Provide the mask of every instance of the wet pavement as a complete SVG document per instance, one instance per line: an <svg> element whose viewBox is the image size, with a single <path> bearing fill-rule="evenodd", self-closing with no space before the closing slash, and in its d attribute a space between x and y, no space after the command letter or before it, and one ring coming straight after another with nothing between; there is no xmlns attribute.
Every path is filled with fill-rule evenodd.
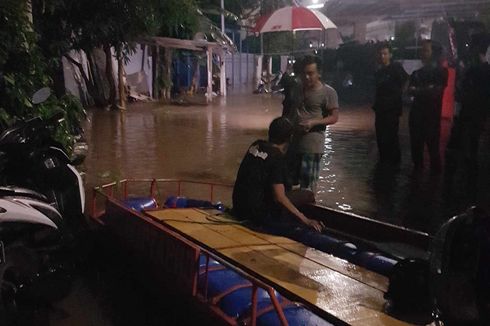
<svg viewBox="0 0 490 326"><path fill-rule="evenodd" d="M249 144L257 138L266 138L268 125L273 118L280 115L282 97L278 95L258 94L231 91L227 99L215 98L211 105L178 106L155 103L137 103L129 105L127 111L119 112L95 110L90 111L86 131L90 151L85 164L87 188L122 178L177 178L228 183L233 183L241 160ZM328 128L325 146L325 154L322 160L320 180L317 189L317 201L322 205L433 233L442 222L468 205L469 200L457 181L450 187L457 189L449 196L442 175L430 176L428 170L419 175L413 175L409 149L408 120L408 108L406 108L400 123L400 139L402 151L402 162L399 168L389 168L377 165L377 148L374 130L374 114L367 103L356 105L341 103L340 122ZM450 121L444 120L442 124L441 151L445 148L451 125Z"/></svg>

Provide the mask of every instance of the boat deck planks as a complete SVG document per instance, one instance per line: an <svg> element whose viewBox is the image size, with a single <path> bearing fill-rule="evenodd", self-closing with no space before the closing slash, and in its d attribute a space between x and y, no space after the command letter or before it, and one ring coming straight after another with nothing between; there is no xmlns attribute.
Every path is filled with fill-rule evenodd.
<svg viewBox="0 0 490 326"><path fill-rule="evenodd" d="M351 325L386 325L393 326L406 324L383 313L383 292L387 287L388 281L385 277L332 256L310 248L288 238L256 232L237 224L220 224L213 221L206 212L196 209L165 209L146 211L147 215L166 224L199 244L228 259L231 263L260 278L272 286L285 291Z"/></svg>

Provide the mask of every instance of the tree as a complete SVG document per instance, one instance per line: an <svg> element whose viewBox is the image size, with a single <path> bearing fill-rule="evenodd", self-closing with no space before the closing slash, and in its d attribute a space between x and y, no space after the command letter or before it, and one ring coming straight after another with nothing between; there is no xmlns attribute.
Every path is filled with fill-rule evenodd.
<svg viewBox="0 0 490 326"><path fill-rule="evenodd" d="M41 36L43 50L49 57L56 58L53 62L60 63L59 58L64 57L77 67L87 87L88 92L98 107L116 107L116 85L112 63L114 55L118 62L118 71L120 99L124 99L123 64L133 50L137 41L145 37L155 35L162 35L176 37L186 37L193 34L197 12L194 0L152 0L148 1L140 0L86 0L82 1L72 0L34 0L36 27ZM70 50L82 51L87 55L88 71L73 57L69 54ZM96 54L99 49L103 51L105 59L103 64L98 64Z"/></svg>
<svg viewBox="0 0 490 326"><path fill-rule="evenodd" d="M50 97L47 102L33 106L30 99L36 90L46 86L52 86L52 81L47 71L47 61L37 45L38 38L29 19L27 2L16 0L1 0L0 5L0 125L4 127L23 119L39 116L44 117L50 116L56 110L63 109L67 118L58 128L58 140L68 146L73 142L72 132L84 113L79 103L72 97L67 96L57 97Z"/></svg>

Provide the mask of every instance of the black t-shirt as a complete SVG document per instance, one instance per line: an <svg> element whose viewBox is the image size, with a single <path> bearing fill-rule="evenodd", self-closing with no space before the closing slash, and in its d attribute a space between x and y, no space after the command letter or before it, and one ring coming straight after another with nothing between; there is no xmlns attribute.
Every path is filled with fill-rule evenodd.
<svg viewBox="0 0 490 326"><path fill-rule="evenodd" d="M461 113L461 117L466 120L472 121L478 123L483 123L490 109L490 64L485 63L469 68L464 77L461 88L462 88L462 101L463 109Z"/></svg>
<svg viewBox="0 0 490 326"><path fill-rule="evenodd" d="M260 223L273 215L278 214L279 207L274 203L272 185L277 184L285 184L286 180L286 168L284 156L281 151L270 143L262 140L257 140L249 148L239 168L233 191L233 211L236 216L243 219L250 219Z"/></svg>
<svg viewBox="0 0 490 326"><path fill-rule="evenodd" d="M378 69L375 74L376 89L375 102L372 108L378 113L390 113L401 114L402 104L402 96L403 86L408 79L408 75L399 63L392 63L387 66L383 66Z"/></svg>
<svg viewBox="0 0 490 326"><path fill-rule="evenodd" d="M432 116L434 114L440 116L442 105L442 98L444 90L447 84L448 77L448 73L447 69L436 64L432 64L423 67L413 72L410 79L410 87L416 87L412 109L412 113L421 113Z"/></svg>

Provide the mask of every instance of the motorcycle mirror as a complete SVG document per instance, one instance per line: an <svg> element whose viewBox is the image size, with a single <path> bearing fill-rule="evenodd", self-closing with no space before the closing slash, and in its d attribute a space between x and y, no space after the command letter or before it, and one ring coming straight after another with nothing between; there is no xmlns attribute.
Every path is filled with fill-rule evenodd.
<svg viewBox="0 0 490 326"><path fill-rule="evenodd" d="M33 104L37 104L42 103L48 99L51 94L51 89L48 87L44 87L35 92L32 97L32 102Z"/></svg>

